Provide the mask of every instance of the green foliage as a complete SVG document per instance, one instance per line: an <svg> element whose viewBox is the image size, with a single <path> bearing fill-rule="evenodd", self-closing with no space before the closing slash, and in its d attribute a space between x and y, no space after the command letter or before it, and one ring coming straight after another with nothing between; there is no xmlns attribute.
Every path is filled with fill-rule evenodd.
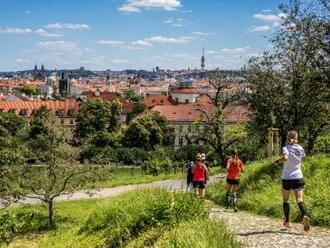
<svg viewBox="0 0 330 248"><path fill-rule="evenodd" d="M147 189L140 191L130 192L110 200L101 205L90 215L81 228L79 232L88 234L101 233L105 240L106 247L122 247L131 239L153 227L162 228L167 227L171 227L182 221L198 217L206 217L208 212L203 201L200 201L191 195L177 192L172 192L162 189Z"/></svg>
<svg viewBox="0 0 330 248"><path fill-rule="evenodd" d="M97 98L88 100L82 104L76 116L76 123L75 136L79 141L81 143L91 136L95 135L99 132L110 132L117 131L120 127L120 103L117 101L110 102L106 101Z"/></svg>
<svg viewBox="0 0 330 248"><path fill-rule="evenodd" d="M126 122L128 124L129 124L131 120L141 113L145 111L146 109L145 105L140 103L136 103L138 104L134 105L133 110L131 112L127 113Z"/></svg>
<svg viewBox="0 0 330 248"><path fill-rule="evenodd" d="M124 91L124 95L125 99L126 99L133 102L138 102L141 98L141 97L137 95L135 91L131 89L126 90Z"/></svg>
<svg viewBox="0 0 330 248"><path fill-rule="evenodd" d="M144 148L149 150L153 149L158 145L166 145L171 142L171 138L173 131L169 126L167 120L163 117L156 113L149 113L144 116L140 118L133 120L123 132L123 138L122 142L124 146L129 147L137 147Z"/></svg>
<svg viewBox="0 0 330 248"><path fill-rule="evenodd" d="M130 148L122 147L121 147L116 149L116 161L119 162L123 163L127 165L138 164L140 164L149 158L149 153L143 149L136 147Z"/></svg>
<svg viewBox="0 0 330 248"><path fill-rule="evenodd" d="M21 92L29 96L33 95L37 95L38 94L38 90L36 86L35 85L31 85L27 84L26 86L25 84L21 90Z"/></svg>
<svg viewBox="0 0 330 248"><path fill-rule="evenodd" d="M176 247L185 248L237 248L242 246L233 236L226 227L225 221L217 222L211 220L200 218L200 219L184 222L175 228L166 232L165 233L157 244L159 248L178 248Z"/></svg>
<svg viewBox="0 0 330 248"><path fill-rule="evenodd" d="M35 210L30 209L26 210L27 209L22 209L19 211L14 212L14 211L10 212L5 210L0 210L0 243L9 243L12 239L14 237L18 235L34 231L40 230L45 228L45 217L39 212Z"/></svg>
<svg viewBox="0 0 330 248"><path fill-rule="evenodd" d="M281 186L280 174L281 170L268 161L255 162L246 166L246 170L242 177L239 193L238 207L259 214L263 214L269 216L281 218L283 217L282 207ZM330 157L325 155L310 157L304 162L303 169L304 178L306 183L304 197L311 219L312 224L330 227L330 198L329 194L330 188L329 170L330 166ZM208 196L216 202L225 205L225 187L224 182L208 187ZM293 194L291 197L291 218L296 221L300 221L301 217L296 205Z"/></svg>

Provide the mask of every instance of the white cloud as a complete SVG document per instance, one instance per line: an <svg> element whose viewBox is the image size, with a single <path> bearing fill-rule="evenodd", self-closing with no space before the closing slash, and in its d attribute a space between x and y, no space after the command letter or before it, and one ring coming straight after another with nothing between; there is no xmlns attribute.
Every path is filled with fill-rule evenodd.
<svg viewBox="0 0 330 248"><path fill-rule="evenodd" d="M244 47L234 48L224 48L220 50L223 52L233 54L240 54L248 52L250 49L250 47L248 46Z"/></svg>
<svg viewBox="0 0 330 248"><path fill-rule="evenodd" d="M136 40L138 41L134 41L133 40L132 45L137 46L145 47L149 47L153 46L153 44L147 41L143 40Z"/></svg>
<svg viewBox="0 0 330 248"><path fill-rule="evenodd" d="M123 5L117 9L121 12L135 13L140 12L142 11L138 8L128 4L125 4Z"/></svg>
<svg viewBox="0 0 330 248"><path fill-rule="evenodd" d="M169 19L164 22L166 24L168 24L172 26L173 27L183 27L184 25L184 19L182 18L177 18L175 19Z"/></svg>
<svg viewBox="0 0 330 248"><path fill-rule="evenodd" d="M110 45L114 46L126 44L125 43L124 41L116 40L97 40L99 41L95 41L95 43L103 45Z"/></svg>
<svg viewBox="0 0 330 248"><path fill-rule="evenodd" d="M65 41L48 41L44 42L41 42L37 43L37 47L42 48L40 49L59 51L79 51L80 49L77 43L73 42Z"/></svg>
<svg viewBox="0 0 330 248"><path fill-rule="evenodd" d="M265 9L261 11L263 12L261 13L268 13L273 11L270 9Z"/></svg>
<svg viewBox="0 0 330 248"><path fill-rule="evenodd" d="M167 11L171 11L176 10L182 6L180 0L126 0L128 1L118 8L119 11L124 12L139 12L143 9L162 9Z"/></svg>
<svg viewBox="0 0 330 248"><path fill-rule="evenodd" d="M81 30L88 29L90 28L89 25L85 24L79 24L63 23L53 23L45 26L45 28L54 29L64 29Z"/></svg>
<svg viewBox="0 0 330 248"><path fill-rule="evenodd" d="M202 36L208 36L215 35L215 33L213 32L192 32L193 35Z"/></svg>
<svg viewBox="0 0 330 248"><path fill-rule="evenodd" d="M0 27L0 35L1 33L4 34L25 34L30 33L33 31L29 28L9 28L1 29Z"/></svg>
<svg viewBox="0 0 330 248"><path fill-rule="evenodd" d="M266 25L261 25L263 26L258 26L254 27L249 31L253 32L264 32L270 30L270 26Z"/></svg>
<svg viewBox="0 0 330 248"><path fill-rule="evenodd" d="M154 36L144 39L144 40L148 42L162 44L185 44L190 42L194 38L190 36L172 37Z"/></svg>
<svg viewBox="0 0 330 248"><path fill-rule="evenodd" d="M252 16L255 17L253 18L260 20L270 22L277 22L283 20L281 19L286 17L287 16L283 13L280 13L276 15L272 14L266 14L258 13Z"/></svg>
<svg viewBox="0 0 330 248"><path fill-rule="evenodd" d="M50 33L45 30L40 28L40 29L35 30L34 33L38 34L39 35L45 37L61 37L64 35L57 33Z"/></svg>

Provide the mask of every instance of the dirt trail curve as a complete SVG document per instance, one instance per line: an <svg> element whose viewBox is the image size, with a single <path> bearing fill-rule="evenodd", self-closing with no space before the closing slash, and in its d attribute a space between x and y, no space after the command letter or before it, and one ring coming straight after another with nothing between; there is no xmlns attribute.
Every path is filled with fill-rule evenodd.
<svg viewBox="0 0 330 248"><path fill-rule="evenodd" d="M312 227L308 233L304 232L302 224L296 224L295 222L290 230L283 230L281 220L273 219L266 217L243 212L234 213L232 210L227 210L222 207L218 206L212 209L210 217L216 219L223 219L228 225L230 229L234 234L236 238L242 242L246 247L261 248L326 248L330 248L330 229L316 227Z"/></svg>
<svg viewBox="0 0 330 248"><path fill-rule="evenodd" d="M116 196L120 194L134 190L150 187L161 187L173 189L185 189L186 186L185 179L176 179L172 180L158 181L157 182L137 184L128 185L109 188L105 188L98 190L81 190L71 194L64 194L59 197L54 200L56 201L67 201L74 200L91 199L95 199L111 197ZM29 197L25 197L24 199L18 201L18 204L31 204L40 203L39 199ZM224 176L220 175L210 177L208 184L212 184L220 180ZM3 207L0 200L0 208Z"/></svg>

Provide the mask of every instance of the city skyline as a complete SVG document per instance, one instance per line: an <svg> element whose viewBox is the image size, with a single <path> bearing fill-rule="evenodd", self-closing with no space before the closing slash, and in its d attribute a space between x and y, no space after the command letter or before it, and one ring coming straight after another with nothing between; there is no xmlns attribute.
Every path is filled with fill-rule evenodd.
<svg viewBox="0 0 330 248"><path fill-rule="evenodd" d="M0 23L1 54L0 71L10 71L30 69L36 64L44 64L47 69L78 68L82 66L91 70L151 69L156 66L165 69L172 69L200 68L203 47L205 49L206 69L238 69L245 64L250 56L259 55L265 50L271 49L268 40L270 36L280 25L282 15L277 6L285 1L276 0L266 1L257 0L251 1L216 1L160 0L101 0L95 1L87 0L83 1L73 0L67 1L3 0L0 12L1 16Z"/></svg>

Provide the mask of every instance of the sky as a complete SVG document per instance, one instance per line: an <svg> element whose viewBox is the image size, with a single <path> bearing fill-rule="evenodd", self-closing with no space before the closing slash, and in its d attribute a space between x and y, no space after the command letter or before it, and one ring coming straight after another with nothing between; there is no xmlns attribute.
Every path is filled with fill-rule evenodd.
<svg viewBox="0 0 330 248"><path fill-rule="evenodd" d="M87 69L96 70L151 69L158 66L162 69L173 69L200 68L200 59L204 47L207 69L239 69L247 62L249 57L259 55L264 51L271 49L269 39L279 26L283 15L277 6L287 0L109 0L0 0L0 71L10 71L30 69L36 64L40 67L43 63L46 69L71 69L83 66Z"/></svg>

